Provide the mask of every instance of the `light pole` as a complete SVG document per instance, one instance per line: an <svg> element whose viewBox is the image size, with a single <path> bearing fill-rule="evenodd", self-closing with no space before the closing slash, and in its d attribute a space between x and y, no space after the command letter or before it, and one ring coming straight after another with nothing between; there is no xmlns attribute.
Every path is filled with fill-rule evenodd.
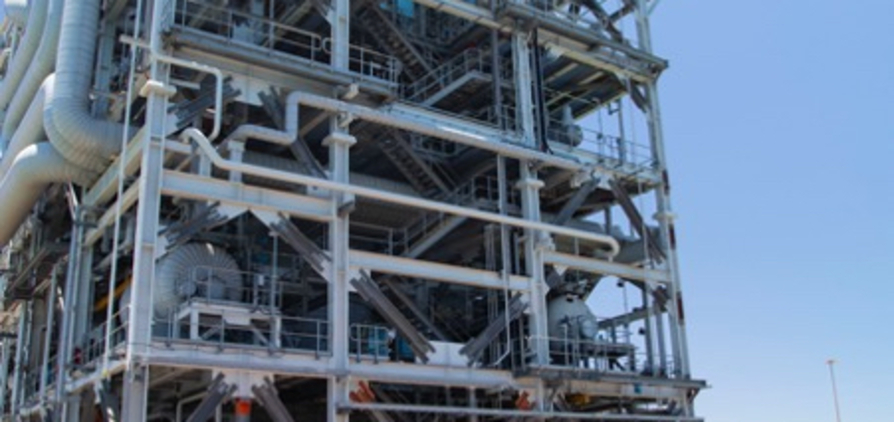
<svg viewBox="0 0 894 422"><path fill-rule="evenodd" d="M837 389L835 376L834 369L834 364L837 362L833 359L829 359L826 363L828 364L829 368L833 394L836 416L836 421L841 422L840 410L839 405Z"/></svg>

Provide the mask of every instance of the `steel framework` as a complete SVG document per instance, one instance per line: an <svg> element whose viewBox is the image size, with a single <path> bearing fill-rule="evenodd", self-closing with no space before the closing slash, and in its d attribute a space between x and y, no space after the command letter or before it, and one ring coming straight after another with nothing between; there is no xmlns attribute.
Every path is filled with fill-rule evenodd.
<svg viewBox="0 0 894 422"><path fill-rule="evenodd" d="M13 192L0 207L0 242L3 247L0 383L8 387L0 397L2 420L103 421L339 421L413 422L467 419L471 421L500 420L698 421L692 402L706 384L691 374L657 84L668 63L652 52L649 17L658 0L7 0L0 104L4 109L0 192ZM77 122L89 136L68 135L65 99L78 77L91 85L75 103L89 106ZM74 53L93 59L79 68ZM29 156L46 157L26 170ZM48 163L61 163L59 178Z"/></svg>

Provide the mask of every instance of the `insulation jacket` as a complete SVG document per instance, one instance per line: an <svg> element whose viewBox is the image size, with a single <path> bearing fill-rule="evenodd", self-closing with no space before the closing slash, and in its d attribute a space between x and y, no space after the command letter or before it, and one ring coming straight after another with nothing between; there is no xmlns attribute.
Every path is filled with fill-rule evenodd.
<svg viewBox="0 0 894 422"><path fill-rule="evenodd" d="M8 68L5 76L0 85L0 110L5 110L9 104L27 70L28 70L32 59L40 43L47 17L47 0L30 0L28 18L24 27L25 31L23 36Z"/></svg>
<svg viewBox="0 0 894 422"><path fill-rule="evenodd" d="M89 104L94 56L96 47L94 42L84 42L84 40L95 40L98 32L100 9L100 0L65 1L57 60L55 82L52 89L48 90L44 113L45 128L51 142L68 160L81 167L99 172L107 167L112 156L120 152L121 138L123 134L123 125L109 121L94 119L89 110Z"/></svg>
<svg viewBox="0 0 894 422"><path fill-rule="evenodd" d="M7 143L19 127L24 115L32 103L36 93L46 78L53 70L55 66L62 16L64 0L49 0L45 29L41 38L39 46L32 60L27 72L22 79L7 109L3 122L1 147Z"/></svg>
<svg viewBox="0 0 894 422"><path fill-rule="evenodd" d="M45 94L45 90L47 86L52 84L52 76L49 76L35 96L17 131L15 132L6 148L0 161L0 180L6 174L20 152L29 146L45 139L45 135L43 123L43 113Z"/></svg>
<svg viewBox="0 0 894 422"><path fill-rule="evenodd" d="M0 226L0 239L4 245L15 233L18 228L25 220L32 207L50 184L55 182L68 181L82 184L87 182L84 170L73 165L62 157L49 143L43 142L27 147L17 155L11 168L0 183L0 215L2 219Z"/></svg>

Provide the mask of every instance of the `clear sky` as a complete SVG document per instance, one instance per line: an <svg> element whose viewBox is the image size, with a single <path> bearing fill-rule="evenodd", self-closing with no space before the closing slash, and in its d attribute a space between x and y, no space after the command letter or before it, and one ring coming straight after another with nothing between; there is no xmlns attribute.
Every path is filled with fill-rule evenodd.
<svg viewBox="0 0 894 422"><path fill-rule="evenodd" d="M894 395L894 231L894 22L894 2L889 0L731 1L663 0L653 17L653 35L656 52L672 62L660 86L680 245L693 371L712 385L697 401L697 411L711 422L835 422L826 358L836 357L843 422L886 422L894 420L890 408Z"/></svg>
<svg viewBox="0 0 894 422"><path fill-rule="evenodd" d="M894 225L894 123L894 2L887 0L785 0L764 2L663 0L652 19L655 50L673 65L662 78L662 104L678 226L693 372L713 385L698 398L696 410L710 422L834 422L834 414L826 358L838 358L837 370L843 422L890 422L894 387Z"/></svg>

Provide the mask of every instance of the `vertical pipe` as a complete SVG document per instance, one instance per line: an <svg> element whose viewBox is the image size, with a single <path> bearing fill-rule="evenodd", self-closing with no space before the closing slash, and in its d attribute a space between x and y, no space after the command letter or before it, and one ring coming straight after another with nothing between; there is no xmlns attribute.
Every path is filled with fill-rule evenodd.
<svg viewBox="0 0 894 422"><path fill-rule="evenodd" d="M58 269L55 265L52 270L51 277L50 290L48 294L47 305L46 328L43 353L40 374L40 392L39 396L42 409L46 407L46 393L48 381L50 357L50 345L52 341L52 337L55 315L56 295L58 279Z"/></svg>
<svg viewBox="0 0 894 422"><path fill-rule="evenodd" d="M81 249L80 245L84 235L83 208L78 206L73 212L74 216L66 277L64 288L64 297L62 305L62 325L59 336L59 347L57 351L56 374L57 385L61 386L66 384L67 376L66 366L71 356L74 321L74 308L78 295L78 284L81 260ZM63 388L56 388L55 393L55 403L61 407L63 415L67 408Z"/></svg>
<svg viewBox="0 0 894 422"><path fill-rule="evenodd" d="M653 310L649 296L649 290L648 283L644 281L642 289L642 304L646 310L646 317L643 319L644 323L645 336L644 341L646 352L646 366L650 375L655 373L654 346L654 330L652 324L652 318Z"/></svg>
<svg viewBox="0 0 894 422"><path fill-rule="evenodd" d="M329 248L332 261L328 291L329 297L328 318L330 326L330 346L336 371L346 371L348 367L349 313L349 237L350 233L349 214L343 207L353 200L348 194L332 191L330 196L331 210L331 221L329 225ZM332 180L341 183L349 183L349 150L356 143L356 139L350 135L339 125L338 118L332 118L330 135L324 139L323 144L329 148L330 160L329 164ZM332 422L347 422L348 416L347 412L340 412L337 406L347 395L347 385L345 380L331 379L328 386L327 403L327 421Z"/></svg>
<svg viewBox="0 0 894 422"><path fill-rule="evenodd" d="M14 363L14 371L12 391L10 402L10 413L14 418L18 413L22 390L23 363L25 350L28 346L25 340L27 335L26 330L28 326L29 315L32 302L29 301L20 303L22 307L19 323L16 345L16 351Z"/></svg>

